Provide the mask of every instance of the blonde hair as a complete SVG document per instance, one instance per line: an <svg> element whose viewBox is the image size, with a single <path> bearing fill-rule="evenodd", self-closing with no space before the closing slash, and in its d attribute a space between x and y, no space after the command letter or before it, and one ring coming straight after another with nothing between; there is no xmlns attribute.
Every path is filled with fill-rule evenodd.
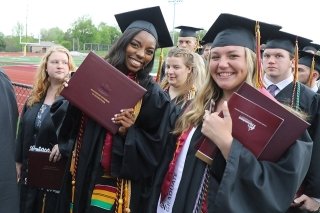
<svg viewBox="0 0 320 213"><path fill-rule="evenodd" d="M68 49L60 45L55 45L51 47L50 47L46 53L42 58L39 66L36 73L34 82L30 97L29 97L26 105L31 106L36 103L40 102L41 99L45 97L47 90L50 85L50 82L48 78L47 67L48 59L54 51L55 52L60 52L64 53L68 56L68 60L69 70L71 71L75 71L76 67L74 63L73 59ZM62 83L61 86L58 91L56 95L58 96L60 93L63 87Z"/></svg>
<svg viewBox="0 0 320 213"><path fill-rule="evenodd" d="M198 90L202 87L204 82L205 82L208 73L206 68L206 64L203 58L199 54L195 53L194 54L194 62L195 66L194 69L197 74L197 76L195 80L195 85Z"/></svg>
<svg viewBox="0 0 320 213"><path fill-rule="evenodd" d="M195 83L199 75L197 71L195 55L191 50L184 48L174 47L169 50L167 57L175 57L182 58L185 66L191 69L191 71L188 75L186 80L183 86L184 92L177 97L177 100L183 99L184 96L191 90L197 90ZM163 90L169 87L168 79L166 74L165 76L161 82L160 86ZM183 100L181 101L185 101L187 100Z"/></svg>
<svg viewBox="0 0 320 213"><path fill-rule="evenodd" d="M176 123L176 127L175 128L174 133L179 134L183 132L184 130L196 125L200 124L205 111L208 107L211 99L215 101L219 100L222 96L222 89L218 87L216 83L209 74L208 74L206 79L203 86L198 92L196 97L193 100L189 107L189 110L184 113L184 114L180 116ZM248 74L247 75L246 82L251 85L253 85L256 73L255 68L256 55L253 51L248 48L245 48L245 54ZM206 67L208 73L209 73L209 66ZM210 56L209 59L210 61Z"/></svg>

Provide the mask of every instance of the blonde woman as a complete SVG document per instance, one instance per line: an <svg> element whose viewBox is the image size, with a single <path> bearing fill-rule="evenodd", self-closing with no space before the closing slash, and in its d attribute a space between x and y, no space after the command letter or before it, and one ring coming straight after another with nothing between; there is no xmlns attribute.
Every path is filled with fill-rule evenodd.
<svg viewBox="0 0 320 213"><path fill-rule="evenodd" d="M196 69L195 54L189 50L184 48L175 47L169 50L166 60L165 74L166 73L165 77L161 83L161 87L168 93L172 102L176 105L183 109L188 105L188 104L195 96L197 88L195 84L198 77L198 73Z"/></svg>
<svg viewBox="0 0 320 213"><path fill-rule="evenodd" d="M289 208L290 204L308 169L312 147L312 143L307 131L297 139L278 162L260 161L236 139L232 135L232 121L229 113L227 101L244 81L252 85L255 74L255 64L256 60L254 32L256 21L228 14L221 14L211 28L208 32L208 36L213 40L208 67L209 74L202 88L190 104L190 109L180 116L176 122L175 131L177 137L169 144L174 144L166 153L155 177L154 190L150 199L148 212L166 213L171 212L201 212L256 213L284 212ZM207 164L195 156L198 144L203 135L208 138L218 147L219 151L214 157L212 165ZM215 100L215 106L209 107L211 100ZM260 23L261 29L269 25ZM219 116L220 112L224 114L224 119ZM212 111L208 111L212 107Z"/></svg>
<svg viewBox="0 0 320 213"><path fill-rule="evenodd" d="M59 95L63 87L62 85L66 76L76 68L71 55L67 49L62 46L52 46L43 57L41 62L37 70L36 76L31 94L26 103L20 118L18 133L16 144L16 160L17 178L20 185L20 204L21 212L28 213L47 212L54 212L56 202L59 192L45 189L35 188L27 184L28 168L28 152L31 147L49 149L51 153L48 160L55 162L61 160L62 157L66 157L68 150L67 144L59 144L57 139L56 130L50 115L50 108Z"/></svg>

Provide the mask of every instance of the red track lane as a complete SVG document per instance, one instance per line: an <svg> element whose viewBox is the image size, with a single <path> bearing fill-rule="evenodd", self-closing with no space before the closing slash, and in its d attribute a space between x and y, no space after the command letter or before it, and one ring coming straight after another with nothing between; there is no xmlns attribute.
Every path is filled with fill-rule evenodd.
<svg viewBox="0 0 320 213"><path fill-rule="evenodd" d="M6 71L4 72L8 75L12 82L25 84L30 85L34 84L33 83L37 67L38 66L32 65L17 65L13 66L2 66L2 68Z"/></svg>

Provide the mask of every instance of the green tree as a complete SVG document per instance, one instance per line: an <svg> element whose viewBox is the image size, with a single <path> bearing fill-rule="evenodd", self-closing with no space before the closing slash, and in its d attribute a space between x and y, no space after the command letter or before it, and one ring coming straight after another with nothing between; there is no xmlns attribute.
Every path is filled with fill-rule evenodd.
<svg viewBox="0 0 320 213"><path fill-rule="evenodd" d="M107 24L102 22L102 23L99 24L97 29L98 29L97 43L105 44L109 45L114 43L117 38L121 35L121 33L117 28L112 26L108 26Z"/></svg>
<svg viewBox="0 0 320 213"><path fill-rule="evenodd" d="M71 29L68 29L67 32L64 33L64 35L63 42L60 44L66 47L68 49L73 51L75 50L79 50L79 48L75 46L75 40L72 35Z"/></svg>
<svg viewBox="0 0 320 213"><path fill-rule="evenodd" d="M4 51L6 47L5 38L4 34L0 32L0 51Z"/></svg>
<svg viewBox="0 0 320 213"><path fill-rule="evenodd" d="M40 31L41 36L41 40L46 41L50 41L52 42L61 44L64 40L64 34L65 34L60 28L56 27L48 30L44 29L41 29L41 33Z"/></svg>
<svg viewBox="0 0 320 213"><path fill-rule="evenodd" d="M6 46L5 49L6 52L13 52L22 51L22 47L20 43L20 36L6 36L5 39Z"/></svg>
<svg viewBox="0 0 320 213"><path fill-rule="evenodd" d="M80 49L82 49L84 43L95 43L94 38L95 38L97 33L97 29L93 23L91 18L87 16L81 16L77 21L72 24L71 33L73 37L73 38L77 39L78 42L80 46Z"/></svg>

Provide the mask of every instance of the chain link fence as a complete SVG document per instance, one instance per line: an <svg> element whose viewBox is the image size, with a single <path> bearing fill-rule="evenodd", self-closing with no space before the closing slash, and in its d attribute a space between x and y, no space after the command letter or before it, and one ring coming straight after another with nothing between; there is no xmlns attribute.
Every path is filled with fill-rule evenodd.
<svg viewBox="0 0 320 213"><path fill-rule="evenodd" d="M31 93L32 86L30 85L23 84L14 82L12 83L13 85L15 90L17 103L18 105L19 114L20 114L27 99Z"/></svg>

